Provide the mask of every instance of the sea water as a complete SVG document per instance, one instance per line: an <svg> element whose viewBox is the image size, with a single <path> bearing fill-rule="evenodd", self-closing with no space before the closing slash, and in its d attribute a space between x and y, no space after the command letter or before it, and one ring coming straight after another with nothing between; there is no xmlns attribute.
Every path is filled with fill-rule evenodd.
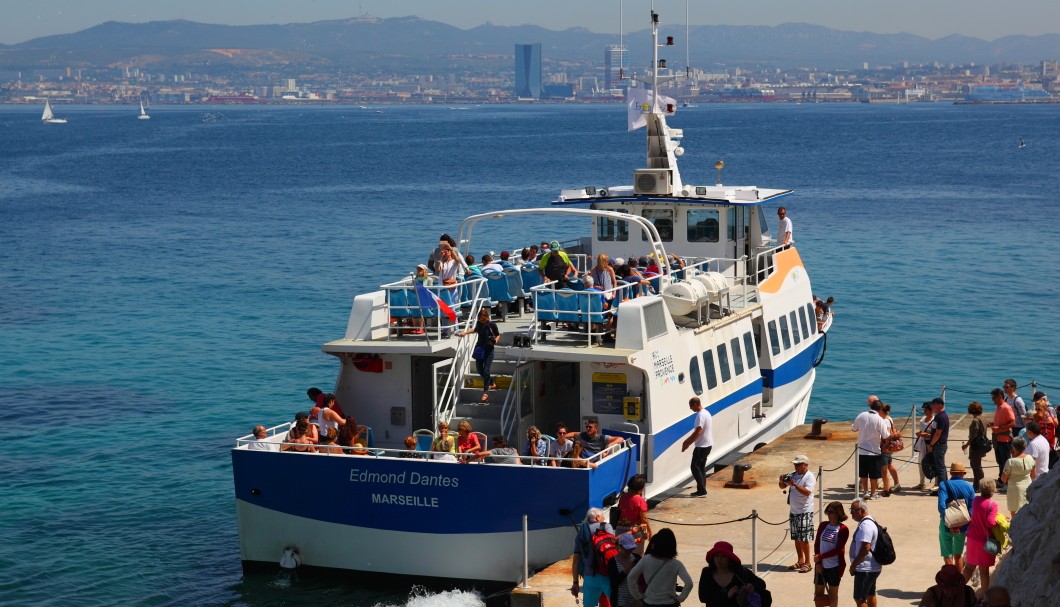
<svg viewBox="0 0 1060 607"><path fill-rule="evenodd" d="M134 107L59 107L69 125L42 126L37 107L0 107L0 409L3 420L0 483L0 604L155 605L478 605L476 595L390 591L241 574L229 450L256 423L279 424L306 407L305 388L333 386L337 365L319 346L342 335L353 295L404 276L425 259L442 231L454 234L463 216L495 209L544 206L563 188L631 183L633 169L644 165L644 131L627 133L622 105L473 106L463 111L428 106L248 108L155 106L151 121L138 121ZM808 105L706 105L681 111L669 122L686 132L681 169L686 183L714 184L714 161L725 160L722 182L797 190L785 203L817 296L835 296L835 321L814 389L809 415L846 420L862 410L866 394L877 393L900 413L949 387L948 400L957 411L1007 378L1060 387L1057 197L1060 193L1060 106ZM585 226L536 222L527 228L493 232L476 254L577 235ZM290 490L314 499L317 489L290 478Z"/></svg>

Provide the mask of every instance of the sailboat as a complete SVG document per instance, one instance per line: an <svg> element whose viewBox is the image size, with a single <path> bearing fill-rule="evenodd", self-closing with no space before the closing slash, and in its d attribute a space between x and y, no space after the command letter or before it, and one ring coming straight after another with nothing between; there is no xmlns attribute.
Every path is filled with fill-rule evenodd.
<svg viewBox="0 0 1060 607"><path fill-rule="evenodd" d="M55 117L50 106L50 100L46 100L46 104L41 119L44 124L66 124L68 120Z"/></svg>
<svg viewBox="0 0 1060 607"><path fill-rule="evenodd" d="M140 113L138 117L139 120L150 120L150 115L146 111L142 99L140 102Z"/></svg>

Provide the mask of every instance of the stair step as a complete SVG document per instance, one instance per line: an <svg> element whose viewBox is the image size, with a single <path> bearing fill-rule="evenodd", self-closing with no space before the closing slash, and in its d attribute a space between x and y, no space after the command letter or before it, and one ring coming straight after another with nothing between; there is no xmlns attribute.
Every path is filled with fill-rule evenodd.
<svg viewBox="0 0 1060 607"><path fill-rule="evenodd" d="M498 389L505 390L509 388L512 382L512 378L509 376L497 375L491 375L492 381L496 384ZM464 388L474 388L481 391L484 383L481 377L468 375L470 376L465 377L464 384Z"/></svg>
<svg viewBox="0 0 1060 607"><path fill-rule="evenodd" d="M454 412L454 418L467 418L477 420L500 420L503 401L499 400L491 400L491 403L482 403L477 401L469 402L461 402L456 405ZM491 399L495 398L491 393Z"/></svg>

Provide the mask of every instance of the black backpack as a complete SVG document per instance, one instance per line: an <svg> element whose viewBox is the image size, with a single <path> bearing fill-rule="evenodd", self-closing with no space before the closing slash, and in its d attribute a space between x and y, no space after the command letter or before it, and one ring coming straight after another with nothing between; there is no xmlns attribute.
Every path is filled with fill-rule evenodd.
<svg viewBox="0 0 1060 607"><path fill-rule="evenodd" d="M886 565L893 564L896 559L896 553L893 541L886 528L881 526L873 519L871 519L876 526L878 531L878 535L875 548L871 550L873 556L878 563L882 565Z"/></svg>

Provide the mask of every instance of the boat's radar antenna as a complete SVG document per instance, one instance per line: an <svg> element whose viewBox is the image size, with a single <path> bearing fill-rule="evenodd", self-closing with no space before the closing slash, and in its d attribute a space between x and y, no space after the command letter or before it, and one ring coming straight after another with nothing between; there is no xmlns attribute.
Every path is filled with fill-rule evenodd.
<svg viewBox="0 0 1060 607"><path fill-rule="evenodd" d="M715 164L714 167L717 173L717 185L722 186L722 177L721 175L725 165L722 160L718 160Z"/></svg>

